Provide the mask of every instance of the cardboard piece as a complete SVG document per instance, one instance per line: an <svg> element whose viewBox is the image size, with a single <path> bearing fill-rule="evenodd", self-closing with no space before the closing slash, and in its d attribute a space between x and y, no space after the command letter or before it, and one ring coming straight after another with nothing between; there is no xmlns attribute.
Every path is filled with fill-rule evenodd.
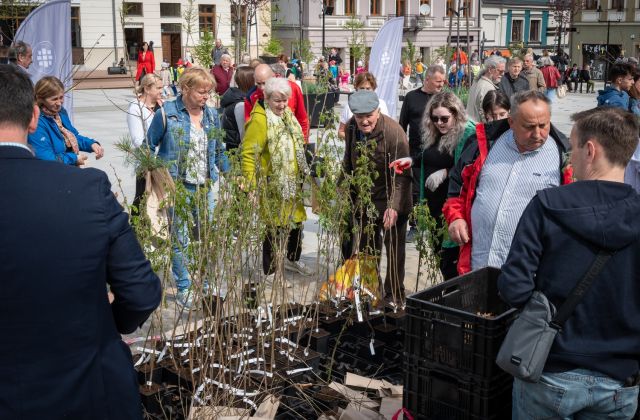
<svg viewBox="0 0 640 420"><path fill-rule="evenodd" d="M393 416L402 408L403 404L403 397L386 397L382 399L380 409L380 413L386 420L391 420ZM400 420L404 418L402 414L397 418Z"/></svg>
<svg viewBox="0 0 640 420"><path fill-rule="evenodd" d="M379 404L367 397L364 393L350 389L344 385L335 382L331 382L328 386L343 395L355 404L360 405L366 408L378 408Z"/></svg>
<svg viewBox="0 0 640 420"><path fill-rule="evenodd" d="M269 394L261 403L253 416L258 417L274 419L277 413L280 402L280 399L273 395Z"/></svg>
<svg viewBox="0 0 640 420"><path fill-rule="evenodd" d="M384 417L380 414L370 409L354 403L350 403L347 407L342 413L339 420L384 420Z"/></svg>
<svg viewBox="0 0 640 420"><path fill-rule="evenodd" d="M235 408L222 406L216 406L214 407L192 407L192 408L188 417L189 420L200 420L223 417L224 416L240 417L244 414L249 414L250 412L239 408Z"/></svg>
<svg viewBox="0 0 640 420"><path fill-rule="evenodd" d="M348 372L345 379L345 385L348 386L365 389L370 389L377 390L381 397L390 396L402 396L403 392L403 387L400 385L394 385L384 380L379 380L365 377Z"/></svg>

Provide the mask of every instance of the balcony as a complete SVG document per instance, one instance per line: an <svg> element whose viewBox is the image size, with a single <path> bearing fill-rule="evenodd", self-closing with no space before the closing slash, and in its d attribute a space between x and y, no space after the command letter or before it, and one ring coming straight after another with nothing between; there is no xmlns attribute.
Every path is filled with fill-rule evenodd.
<svg viewBox="0 0 640 420"><path fill-rule="evenodd" d="M390 14L386 16L389 20L398 17L404 17L404 23L403 30L406 32L414 32L419 29L418 22L418 15L400 15Z"/></svg>
<svg viewBox="0 0 640 420"><path fill-rule="evenodd" d="M365 27L370 28L381 28L384 24L387 19L385 16L367 16L365 22Z"/></svg>
<svg viewBox="0 0 640 420"><path fill-rule="evenodd" d="M418 30L425 28L432 28L434 25L434 18L426 16L418 16L417 22L418 28Z"/></svg>

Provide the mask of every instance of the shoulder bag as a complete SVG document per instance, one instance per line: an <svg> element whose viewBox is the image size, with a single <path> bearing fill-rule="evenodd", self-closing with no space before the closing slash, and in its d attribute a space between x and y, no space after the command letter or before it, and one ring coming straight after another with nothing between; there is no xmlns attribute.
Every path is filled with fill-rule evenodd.
<svg viewBox="0 0 640 420"><path fill-rule="evenodd" d="M552 346L556 336L599 274L612 254L600 251L585 275L575 286L557 313L553 305L541 291L535 291L524 307L519 316L510 327L499 351L496 362L501 368L515 377L528 382L538 382L542 373Z"/></svg>

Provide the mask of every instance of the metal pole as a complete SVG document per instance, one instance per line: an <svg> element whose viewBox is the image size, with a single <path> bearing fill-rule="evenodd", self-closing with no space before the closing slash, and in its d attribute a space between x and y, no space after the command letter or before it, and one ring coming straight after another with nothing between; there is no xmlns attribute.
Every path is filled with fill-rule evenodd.
<svg viewBox="0 0 640 420"><path fill-rule="evenodd" d="M324 58L325 54L325 20L326 10L325 1L323 0L322 3L322 47L321 54Z"/></svg>
<svg viewBox="0 0 640 420"><path fill-rule="evenodd" d="M302 0L298 0L299 10L299 18L300 32L299 41L298 56L297 58L301 64L303 60L302 56L303 32L303 4Z"/></svg>
<svg viewBox="0 0 640 420"><path fill-rule="evenodd" d="M610 26L611 20L610 22L608 15L607 18L607 31L605 55L606 60L605 63L605 74L603 78L604 80L604 86L606 87L609 75L609 53L610 31Z"/></svg>
<svg viewBox="0 0 640 420"><path fill-rule="evenodd" d="M113 44L115 57L114 66L117 65L118 61L117 40L117 32L116 15L116 11L115 0L112 0L112 5L113 27ZM125 45L125 49L126 51L126 47Z"/></svg>

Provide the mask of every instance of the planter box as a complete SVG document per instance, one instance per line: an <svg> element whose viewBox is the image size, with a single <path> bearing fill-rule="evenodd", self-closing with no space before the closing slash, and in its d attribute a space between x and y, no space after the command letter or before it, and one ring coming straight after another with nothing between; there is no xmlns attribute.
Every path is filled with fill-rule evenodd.
<svg viewBox="0 0 640 420"><path fill-rule="evenodd" d="M321 120L320 116L325 112L332 110L336 102L337 96L335 92L327 92L329 93L315 94L303 94L305 106L309 117L310 128L315 128L322 127L324 123L319 120Z"/></svg>
<svg viewBox="0 0 640 420"><path fill-rule="evenodd" d="M263 55L262 55L258 57L266 64L273 64L277 63L278 59L277 56Z"/></svg>

